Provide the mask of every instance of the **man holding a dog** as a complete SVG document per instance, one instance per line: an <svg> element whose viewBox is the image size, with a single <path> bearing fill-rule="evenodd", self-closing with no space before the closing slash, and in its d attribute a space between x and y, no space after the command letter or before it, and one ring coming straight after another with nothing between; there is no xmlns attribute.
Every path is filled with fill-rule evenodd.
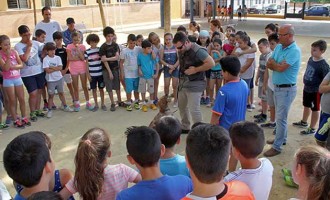
<svg viewBox="0 0 330 200"><path fill-rule="evenodd" d="M195 43L192 43L188 40L187 35L181 32L177 32L174 37L173 43L178 51L179 55L180 63L180 79L178 89L178 105L180 113L182 126L182 133L188 133L190 129L191 124L189 118L189 112L193 123L202 122L202 114L200 108L200 100L202 92L205 90L206 86L205 73L203 72L212 68L215 64L212 58L208 53L206 49L200 46Z"/></svg>

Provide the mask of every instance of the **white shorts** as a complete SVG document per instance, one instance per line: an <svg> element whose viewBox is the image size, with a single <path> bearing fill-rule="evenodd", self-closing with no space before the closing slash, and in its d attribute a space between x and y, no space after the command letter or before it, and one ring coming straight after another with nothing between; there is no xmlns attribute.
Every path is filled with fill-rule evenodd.
<svg viewBox="0 0 330 200"><path fill-rule="evenodd" d="M68 84L68 83L72 83L72 79L71 74L67 74L63 75L64 82Z"/></svg>

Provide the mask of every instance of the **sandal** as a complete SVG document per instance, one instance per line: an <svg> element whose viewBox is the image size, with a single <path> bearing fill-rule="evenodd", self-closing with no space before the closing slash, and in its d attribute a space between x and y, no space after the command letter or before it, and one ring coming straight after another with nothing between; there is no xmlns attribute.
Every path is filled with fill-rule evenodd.
<svg viewBox="0 0 330 200"><path fill-rule="evenodd" d="M281 171L283 175L283 176L287 176L292 177L292 173L290 169L285 168L284 167Z"/></svg>
<svg viewBox="0 0 330 200"><path fill-rule="evenodd" d="M284 180L286 185L291 187L298 188L300 187L296 184L291 176L284 176Z"/></svg>

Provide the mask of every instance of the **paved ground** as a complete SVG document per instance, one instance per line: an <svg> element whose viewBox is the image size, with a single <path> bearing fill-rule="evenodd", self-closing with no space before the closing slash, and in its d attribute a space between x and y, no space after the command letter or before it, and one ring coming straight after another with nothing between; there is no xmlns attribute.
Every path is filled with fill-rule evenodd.
<svg viewBox="0 0 330 200"><path fill-rule="evenodd" d="M40 130L46 132L51 137L53 144L52 154L58 168L68 168L73 171L74 169L74 164L73 160L79 138L90 128L95 127L101 127L109 131L111 136L112 150L112 156L109 161L111 163L124 163L128 164L126 157L125 139L124 132L127 127L134 125L148 125L158 111L151 111L144 113L137 111L127 112L125 109L119 108L114 112L107 112L99 111L95 113L90 112L84 109L78 113L64 113L61 111L55 111L52 119L40 119L30 127L22 130L12 128L8 130L4 131L0 135L0 156L2 154L6 146L14 137L25 132L33 130ZM276 21L267 19L250 19L246 22L241 22L237 24L236 30L245 30L251 37L255 41L266 36L263 32L264 27L267 23L274 22L281 24L286 23L292 23L296 28L297 35L296 40L302 51L302 66L299 73L298 86L298 94L291 109L289 116L289 124L300 119L302 115L302 76L306 66L306 62L310 55L310 44L314 41L321 38L326 40L329 44L330 40L327 36L330 28L327 22L311 22L295 20L280 20ZM270 199L287 199L295 195L296 190L285 186L280 173L280 169L284 167L291 167L293 154L300 146L314 142L312 136L299 136L300 129L295 128L290 125L289 130L288 143L284 148L283 153L278 156L271 159L275 169L273 179L273 184ZM159 23L151 23L149 24L138 24L134 26L127 27L116 27L119 43L124 43L128 33L142 34L147 37L148 33L153 31L163 36L163 29L158 29ZM0 163L0 177L6 184L12 195L14 195L14 191L11 185L11 181ZM181 137L181 143L176 150L179 154L184 154L186 134ZM209 122L211 114L210 109L203 106L202 110L205 122ZM180 24L189 24L188 19L178 20L173 22L173 28L175 28ZM258 108L251 113L247 113L247 120L252 120L252 116L257 113ZM272 130L265 130L265 135L267 139L272 138ZM208 29L207 24L198 18L204 29ZM324 56L330 63L328 50ZM236 24L236 19L227 23L232 24ZM161 83L160 90L163 94L163 83ZM59 101L56 97L56 104L59 105ZM107 106L110 99L106 98ZM121 96L125 96L123 90ZM265 149L270 147L266 144ZM254 92L256 97L257 91ZM103 37L99 34L103 41ZM2 155L0 161L2 163ZM255 101L258 101L255 96Z"/></svg>

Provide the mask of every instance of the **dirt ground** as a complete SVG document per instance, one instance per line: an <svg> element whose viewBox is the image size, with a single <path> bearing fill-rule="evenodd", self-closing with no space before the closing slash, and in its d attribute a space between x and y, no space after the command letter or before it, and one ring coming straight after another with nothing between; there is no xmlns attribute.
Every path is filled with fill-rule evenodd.
<svg viewBox="0 0 330 200"><path fill-rule="evenodd" d="M38 130L43 131L49 135L53 143L52 154L56 164L56 168L67 168L74 172L74 157L79 138L89 129L93 127L100 127L106 129L111 134L111 144L112 156L109 160L110 164L123 163L128 164L126 157L127 153L125 145L125 137L124 133L126 128L133 125L148 125L153 118L157 113L157 111L149 111L145 113L135 110L129 112L122 108L117 108L116 112L104 111L91 112L84 109L76 113L65 113L57 109L53 114L53 118L49 119L45 118L33 123L31 127L20 129L11 128L0 133L0 178L2 179L13 196L15 192L11 184L11 180L6 173L3 167L2 154L7 144L15 137L23 133L34 130ZM302 51L302 64L299 72L298 85L298 92L289 114L289 128L288 141L281 154L270 159L274 166L273 185L270 197L271 200L282 200L294 197L297 190L285 186L280 170L284 167L291 168L294 152L301 146L308 144L314 144L313 136L302 136L298 133L302 130L292 126L292 122L299 121L302 116L302 90L303 88L302 79L306 66L306 62L310 55L310 44L320 38L303 36L296 36L296 40ZM163 29L122 32L117 33L119 43L125 42L128 33L132 32L146 36L152 31L159 33L159 35L163 35ZM249 31L248 33L251 37L253 41L257 42L261 38L266 36L262 31ZM176 147L176 152L180 154L184 154L185 143L186 135L181 135L181 143ZM209 122L211 114L210 108L202 106L202 111L205 122ZM253 115L258 114L259 106L252 112L248 112L246 119L252 121ZM273 138L272 129L265 129L265 135L266 139ZM160 90L160 97L163 93L163 81L161 81ZM255 89L255 104L258 105L257 91ZM324 57L330 62L328 51ZM59 100L56 96L55 98L56 105L60 105ZM110 103L109 98L105 99L109 109ZM122 90L122 95L125 100L125 94ZM171 110L175 110L171 102ZM265 151L271 146L266 145ZM100 36L103 42L104 40L100 32ZM175 115L179 117L179 113L175 112ZM79 97L83 97L82 91ZM71 99L66 94L67 99ZM330 42L327 37L327 42Z"/></svg>

